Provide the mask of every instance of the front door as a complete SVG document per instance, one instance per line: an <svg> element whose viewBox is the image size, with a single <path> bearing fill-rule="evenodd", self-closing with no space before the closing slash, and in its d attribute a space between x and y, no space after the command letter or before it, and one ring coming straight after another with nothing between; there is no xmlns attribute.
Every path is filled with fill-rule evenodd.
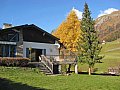
<svg viewBox="0 0 120 90"><path fill-rule="evenodd" d="M39 62L39 56L43 55L42 54L43 49L36 49L36 61Z"/></svg>

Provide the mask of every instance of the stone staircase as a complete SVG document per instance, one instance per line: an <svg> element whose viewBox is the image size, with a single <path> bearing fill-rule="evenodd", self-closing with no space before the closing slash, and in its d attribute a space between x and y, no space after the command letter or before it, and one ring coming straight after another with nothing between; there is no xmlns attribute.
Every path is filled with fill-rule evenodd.
<svg viewBox="0 0 120 90"><path fill-rule="evenodd" d="M39 62L30 62L29 65L31 67L35 67L33 68L37 67L41 70L40 71L47 75L52 75L52 72L43 64L45 63Z"/></svg>

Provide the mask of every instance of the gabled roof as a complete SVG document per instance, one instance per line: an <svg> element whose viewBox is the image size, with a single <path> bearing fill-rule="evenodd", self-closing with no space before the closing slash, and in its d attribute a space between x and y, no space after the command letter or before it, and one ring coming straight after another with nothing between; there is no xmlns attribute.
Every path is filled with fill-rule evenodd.
<svg viewBox="0 0 120 90"><path fill-rule="evenodd" d="M12 30L16 29L20 29L24 30L24 28L28 28L31 27L35 28L35 29L40 31L46 34L52 38L56 39L54 40L58 40L60 39L56 37L42 29L37 26L33 24L27 25L29 24L24 24L26 25L22 25L9 28L4 29L3 28L0 32L6 32L7 30L11 30L12 28Z"/></svg>

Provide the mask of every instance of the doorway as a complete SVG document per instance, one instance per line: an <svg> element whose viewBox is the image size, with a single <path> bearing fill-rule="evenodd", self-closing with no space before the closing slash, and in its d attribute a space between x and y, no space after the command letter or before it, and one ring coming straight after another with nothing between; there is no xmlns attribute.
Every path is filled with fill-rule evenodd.
<svg viewBox="0 0 120 90"><path fill-rule="evenodd" d="M39 56L44 55L46 55L46 49L38 49L32 48L30 52L29 48L26 48L26 57L31 58L31 61L34 62L39 62Z"/></svg>
<svg viewBox="0 0 120 90"><path fill-rule="evenodd" d="M43 55L42 54L43 49L36 49L35 52L36 53L35 56L36 57L36 61L39 62L39 56Z"/></svg>

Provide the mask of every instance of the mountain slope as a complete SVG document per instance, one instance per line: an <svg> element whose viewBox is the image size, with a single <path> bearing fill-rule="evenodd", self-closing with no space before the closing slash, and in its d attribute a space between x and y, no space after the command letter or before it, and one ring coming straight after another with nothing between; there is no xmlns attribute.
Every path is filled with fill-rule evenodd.
<svg viewBox="0 0 120 90"><path fill-rule="evenodd" d="M99 37L100 41L104 41L102 40L108 41L112 41L117 39L120 38L120 10L118 11L116 11L110 14L102 16L96 19L95 25L95 29L98 31L99 35Z"/></svg>

